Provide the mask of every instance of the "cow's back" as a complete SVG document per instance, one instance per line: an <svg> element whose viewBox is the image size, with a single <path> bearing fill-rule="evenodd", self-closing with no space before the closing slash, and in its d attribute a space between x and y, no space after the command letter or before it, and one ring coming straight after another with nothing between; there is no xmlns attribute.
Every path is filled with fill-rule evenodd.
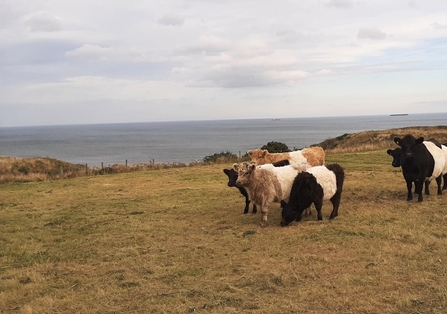
<svg viewBox="0 0 447 314"><path fill-rule="evenodd" d="M329 199L336 194L337 188L336 176L333 171L329 170L327 167L323 166L316 166L311 168L310 168L306 171L310 173L316 178L317 183L323 188L324 198L325 199Z"/></svg>
<svg viewBox="0 0 447 314"><path fill-rule="evenodd" d="M303 156L305 157L307 161L311 166L315 166L324 165L325 163L325 154L324 149L319 146L314 146L312 147L304 148L302 151Z"/></svg>
<svg viewBox="0 0 447 314"><path fill-rule="evenodd" d="M433 161L433 167L432 172L428 174L428 178L432 179L436 178L442 174L446 165L446 156L442 150L434 143L430 141L424 141L423 143L432 157Z"/></svg>

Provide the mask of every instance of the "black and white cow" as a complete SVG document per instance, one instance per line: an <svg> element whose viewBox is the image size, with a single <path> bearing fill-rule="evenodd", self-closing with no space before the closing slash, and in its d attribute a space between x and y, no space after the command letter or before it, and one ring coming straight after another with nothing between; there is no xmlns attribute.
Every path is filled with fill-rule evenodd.
<svg viewBox="0 0 447 314"><path fill-rule="evenodd" d="M401 149L400 165L402 169L403 176L406 182L407 188L407 201L412 201L412 192L411 192L413 181L415 184L415 193L417 193L419 202L423 201L422 188L425 181L425 194L429 196L429 184L432 179L436 179L437 185L437 191L438 195L442 194L441 184L442 182L442 172L445 166L446 158L441 148L440 148L431 141L424 141L424 137L420 137L417 139L411 135L407 135L402 138L396 137L395 136L394 141Z"/></svg>
<svg viewBox="0 0 447 314"><path fill-rule="evenodd" d="M339 164L331 164L327 166L318 166L312 167L303 172L299 172L294 181L290 193L289 202L281 201L282 215L281 226L286 226L294 220L299 221L302 219L302 214L304 210L314 204L318 214L318 220L322 220L322 214L321 212L323 201L329 199L333 205L333 209L329 219L332 219L338 216L338 212L345 175L344 170Z"/></svg>

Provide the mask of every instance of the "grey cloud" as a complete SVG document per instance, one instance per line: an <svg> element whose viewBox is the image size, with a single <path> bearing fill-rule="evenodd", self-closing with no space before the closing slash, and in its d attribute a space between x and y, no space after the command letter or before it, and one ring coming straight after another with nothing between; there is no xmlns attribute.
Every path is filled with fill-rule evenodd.
<svg viewBox="0 0 447 314"><path fill-rule="evenodd" d="M331 0L326 3L326 6L331 7L337 8L348 9L352 7L353 7L353 2L348 0Z"/></svg>
<svg viewBox="0 0 447 314"><path fill-rule="evenodd" d="M113 53L114 53L115 49L114 48L106 47L102 47L98 45L84 44L84 45L73 50L65 52L65 56L70 57L88 58L90 59L103 58L108 56Z"/></svg>
<svg viewBox="0 0 447 314"><path fill-rule="evenodd" d="M447 29L447 24L441 24L437 22L435 23L432 24L432 25L435 29L440 30Z"/></svg>
<svg viewBox="0 0 447 314"><path fill-rule="evenodd" d="M29 26L32 32L50 32L57 31L62 29L62 24L60 20L52 14L48 12L40 12L32 15L25 19L25 24Z"/></svg>
<svg viewBox="0 0 447 314"><path fill-rule="evenodd" d="M200 53L206 53L211 55L230 50L232 46L232 44L230 40L218 37L212 36L208 36L204 37L200 37L196 44L188 48L186 48L186 52L195 54Z"/></svg>
<svg viewBox="0 0 447 314"><path fill-rule="evenodd" d="M185 19L179 16L175 15L166 15L164 16L158 20L156 21L160 24L170 26L181 26L185 23L184 22Z"/></svg>
<svg viewBox="0 0 447 314"><path fill-rule="evenodd" d="M357 35L357 38L362 39L371 39L375 40L384 39L388 36L378 28L376 27L366 27L364 28L360 28L360 29Z"/></svg>

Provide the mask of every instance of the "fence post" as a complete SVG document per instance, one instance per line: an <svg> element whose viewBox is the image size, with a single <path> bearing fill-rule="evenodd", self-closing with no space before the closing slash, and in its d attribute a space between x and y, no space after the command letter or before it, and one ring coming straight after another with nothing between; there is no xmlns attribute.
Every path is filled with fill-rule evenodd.
<svg viewBox="0 0 447 314"><path fill-rule="evenodd" d="M85 164L86 174L87 177L88 175L88 164Z"/></svg>
<svg viewBox="0 0 447 314"><path fill-rule="evenodd" d="M239 151L239 159L241 159L241 151Z"/></svg>
<svg viewBox="0 0 447 314"><path fill-rule="evenodd" d="M101 170L104 170L103 163L102 161L101 164Z"/></svg>
<svg viewBox="0 0 447 314"><path fill-rule="evenodd" d="M63 173L63 168L64 167L60 166L60 175L63 176L64 172Z"/></svg>

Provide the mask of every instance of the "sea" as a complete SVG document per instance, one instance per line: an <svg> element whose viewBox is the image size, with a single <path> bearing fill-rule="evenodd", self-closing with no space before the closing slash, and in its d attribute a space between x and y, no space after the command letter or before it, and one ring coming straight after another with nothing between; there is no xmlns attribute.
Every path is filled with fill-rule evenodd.
<svg viewBox="0 0 447 314"><path fill-rule="evenodd" d="M0 127L0 156L29 157L49 157L77 164L86 164L91 167L98 167L102 165L152 163L190 163L202 161L204 157L217 153L229 151L237 155L244 155L248 150L258 148L272 141L284 143L291 149L300 149L348 133L415 126L434 126L447 125L447 113L395 115L378 115L323 117L217 120L104 124L39 126L19 127Z"/></svg>

